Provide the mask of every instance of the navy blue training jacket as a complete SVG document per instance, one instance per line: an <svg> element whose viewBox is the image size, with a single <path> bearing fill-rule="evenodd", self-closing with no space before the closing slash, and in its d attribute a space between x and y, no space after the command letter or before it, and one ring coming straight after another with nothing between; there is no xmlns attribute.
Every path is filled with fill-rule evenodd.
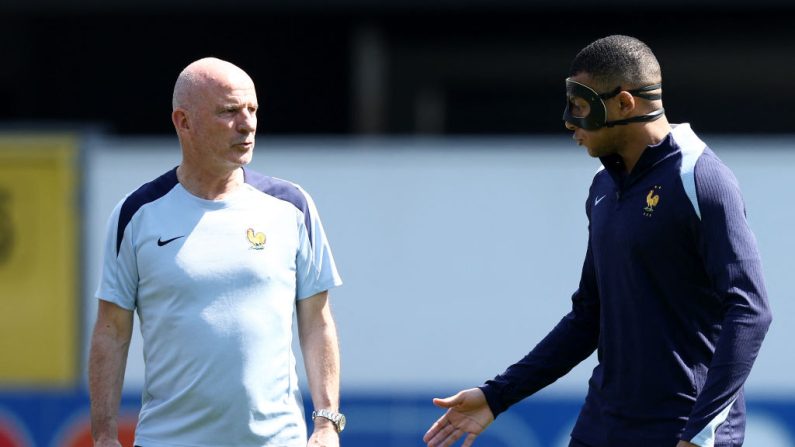
<svg viewBox="0 0 795 447"><path fill-rule="evenodd" d="M743 200L734 175L686 124L678 125L660 144L648 147L628 175L619 156L602 157L603 168L595 175L585 207L589 222L589 241L579 287L572 297L572 310L527 356L481 387L494 416L557 379L598 349L598 363L589 382L589 391L571 436L593 447L617 446L674 447L680 438L704 447L739 447L744 440L745 414L743 387L771 320L756 241L747 224Z"/></svg>

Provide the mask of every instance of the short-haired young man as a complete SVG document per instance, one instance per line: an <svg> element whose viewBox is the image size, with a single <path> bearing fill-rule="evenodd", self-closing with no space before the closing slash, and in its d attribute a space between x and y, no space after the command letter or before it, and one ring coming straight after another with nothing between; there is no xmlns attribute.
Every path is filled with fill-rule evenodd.
<svg viewBox="0 0 795 447"><path fill-rule="evenodd" d="M633 37L614 35L592 42L575 57L566 84L568 103L563 120L577 142L604 165L594 177L585 206L589 222L589 239L579 287L572 297L572 309L528 355L482 386L433 402L448 410L423 437L429 446L448 446L466 434L463 446L470 446L495 417L513 404L550 384L598 349L598 363L589 382L588 394L571 435L571 447L641 446L646 447L737 447L743 444L745 423L744 386L771 320L755 238L747 225L743 201L734 175L686 124L670 125L663 112L660 65L647 45Z"/></svg>

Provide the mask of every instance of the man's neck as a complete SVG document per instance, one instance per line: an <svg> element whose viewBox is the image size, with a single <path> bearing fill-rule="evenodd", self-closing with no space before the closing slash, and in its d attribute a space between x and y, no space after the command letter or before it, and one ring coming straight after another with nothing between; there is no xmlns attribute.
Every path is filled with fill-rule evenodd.
<svg viewBox="0 0 795 447"><path fill-rule="evenodd" d="M237 168L230 171L214 171L193 167L184 160L177 169L177 178L181 185L190 193L200 198L208 200L219 200L223 199L233 192L244 183L244 176L241 168Z"/></svg>
<svg viewBox="0 0 795 447"><path fill-rule="evenodd" d="M622 143L623 149L618 152L624 163L627 173L631 172L647 147L660 143L670 133L672 129L665 116L654 121L637 126L637 131L630 131L625 134L625 139Z"/></svg>

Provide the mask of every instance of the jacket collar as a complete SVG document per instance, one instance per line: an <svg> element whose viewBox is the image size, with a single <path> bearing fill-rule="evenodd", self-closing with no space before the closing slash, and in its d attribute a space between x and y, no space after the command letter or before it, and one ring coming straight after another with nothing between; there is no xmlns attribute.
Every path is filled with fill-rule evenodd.
<svg viewBox="0 0 795 447"><path fill-rule="evenodd" d="M647 146L642 153L638 161L630 173L625 172L624 162L619 155L615 154L599 158L603 165L618 186L627 187L661 162L671 156L678 153L684 144L690 144L694 141L700 141L687 122L682 124L672 124L672 129L663 140L656 144Z"/></svg>

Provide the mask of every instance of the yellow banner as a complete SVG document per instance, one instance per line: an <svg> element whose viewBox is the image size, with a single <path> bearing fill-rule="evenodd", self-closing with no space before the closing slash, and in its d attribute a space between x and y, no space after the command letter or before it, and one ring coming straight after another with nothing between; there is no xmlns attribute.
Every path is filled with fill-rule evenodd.
<svg viewBox="0 0 795 447"><path fill-rule="evenodd" d="M71 386L76 383L79 358L78 350L79 330L78 280L80 259L78 248L78 212L77 139L73 136L65 135L49 137L0 135L0 387L17 386Z"/></svg>

